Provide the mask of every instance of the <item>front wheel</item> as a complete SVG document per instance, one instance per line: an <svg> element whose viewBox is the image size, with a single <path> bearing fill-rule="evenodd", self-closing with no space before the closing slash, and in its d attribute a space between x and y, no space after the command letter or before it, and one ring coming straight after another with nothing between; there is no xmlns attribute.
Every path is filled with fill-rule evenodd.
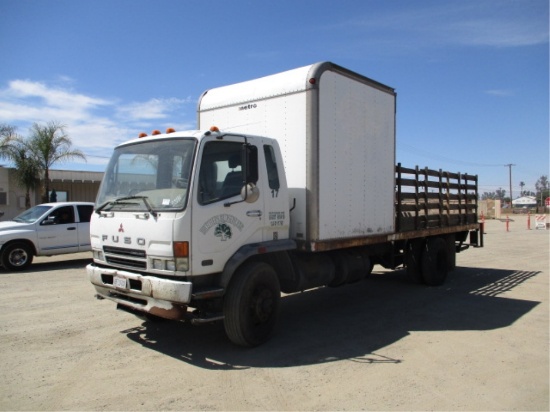
<svg viewBox="0 0 550 412"><path fill-rule="evenodd" d="M224 325L227 336L234 343L241 346L257 346L267 341L275 326L278 316L280 300L280 289L279 280L275 271L270 265L262 262L252 262L244 265L239 269L230 283L224 299L223 309L224 317Z"/></svg>
<svg viewBox="0 0 550 412"><path fill-rule="evenodd" d="M33 254L31 248L27 244L23 243L12 243L4 247L1 258L2 264L6 270L15 271L24 269L29 266L32 262L33 258Z"/></svg>

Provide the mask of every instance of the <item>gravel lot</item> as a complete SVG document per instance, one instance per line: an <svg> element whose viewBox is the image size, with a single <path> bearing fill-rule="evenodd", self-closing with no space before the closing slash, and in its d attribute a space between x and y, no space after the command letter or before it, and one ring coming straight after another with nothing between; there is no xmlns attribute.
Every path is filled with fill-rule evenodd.
<svg viewBox="0 0 550 412"><path fill-rule="evenodd" d="M373 276L362 282L335 289L321 289L283 297L280 324L273 339L255 350L236 347L227 341L221 324L192 327L186 324L145 322L125 312L117 311L113 302L96 300L84 268L91 256L86 253L54 258L37 258L29 271L22 273L0 272L0 368L0 410L465 410L549 410L549 230L527 230L526 216L514 216L507 233L504 221L487 221L484 249L472 249L458 255L458 267L445 286L430 288L409 283L403 271L385 273L376 265Z"/></svg>

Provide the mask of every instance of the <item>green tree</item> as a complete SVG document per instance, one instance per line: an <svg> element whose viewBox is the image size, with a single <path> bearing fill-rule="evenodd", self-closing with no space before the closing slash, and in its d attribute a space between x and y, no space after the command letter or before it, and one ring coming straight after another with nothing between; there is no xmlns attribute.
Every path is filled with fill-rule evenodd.
<svg viewBox="0 0 550 412"><path fill-rule="evenodd" d="M489 200L489 199L493 200L497 198L496 193L494 192L484 192L481 196L481 200Z"/></svg>
<svg viewBox="0 0 550 412"><path fill-rule="evenodd" d="M501 200L504 201L506 192L506 190L500 188L496 190L496 198Z"/></svg>
<svg viewBox="0 0 550 412"><path fill-rule="evenodd" d="M25 189L25 208L27 209L31 207L30 191L36 189L39 183L40 168L37 162L32 158L28 157L27 151L21 146L17 146L14 151L11 157L12 161L14 162L16 177L18 181Z"/></svg>
<svg viewBox="0 0 550 412"><path fill-rule="evenodd" d="M536 196L540 203L541 203L540 206L544 206L544 202L547 197L550 197L550 193L548 177L547 175L542 175L537 181L535 184L536 192Z"/></svg>
<svg viewBox="0 0 550 412"><path fill-rule="evenodd" d="M14 163L16 180L25 188L25 206L28 210L31 206L30 192L38 187L40 169L38 164L29 154L24 139L16 134L16 127L5 125L0 125L0 157L8 159Z"/></svg>
<svg viewBox="0 0 550 412"><path fill-rule="evenodd" d="M72 149L72 141L65 132L65 126L56 122L50 122L45 125L34 123L31 129L31 135L25 142L26 148L31 157L36 161L43 175L44 185L42 196L42 202L48 202L49 198L49 171L53 164L60 162L78 158L86 160L85 156L80 150Z"/></svg>
<svg viewBox="0 0 550 412"><path fill-rule="evenodd" d="M10 144L12 140L16 137L16 127L4 124L0 124L0 157L5 158L9 158L8 153L10 149Z"/></svg>

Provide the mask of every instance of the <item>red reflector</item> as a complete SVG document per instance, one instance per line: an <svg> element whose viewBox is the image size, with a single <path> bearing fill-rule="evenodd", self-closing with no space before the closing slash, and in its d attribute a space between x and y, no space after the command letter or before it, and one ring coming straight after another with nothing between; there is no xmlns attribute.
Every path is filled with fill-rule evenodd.
<svg viewBox="0 0 550 412"><path fill-rule="evenodd" d="M314 84L316 84L316 79L314 78L310 78L309 81L309 83L313 85Z"/></svg>
<svg viewBox="0 0 550 412"><path fill-rule="evenodd" d="M259 247L258 249L258 253L260 254L267 253L267 248L265 247Z"/></svg>

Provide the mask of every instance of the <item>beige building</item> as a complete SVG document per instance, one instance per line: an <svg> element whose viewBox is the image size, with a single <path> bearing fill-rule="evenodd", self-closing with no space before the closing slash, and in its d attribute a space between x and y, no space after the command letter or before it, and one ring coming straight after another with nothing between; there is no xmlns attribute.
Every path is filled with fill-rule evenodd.
<svg viewBox="0 0 550 412"><path fill-rule="evenodd" d="M103 176L103 172L70 171L64 170L50 170L50 191L55 190L57 201L89 201L94 202ZM4 214L0 217L0 221L10 220L25 210L25 189L18 184L15 178L15 169L0 166L0 211ZM36 191L31 191L31 206L41 203L41 197L40 188Z"/></svg>

